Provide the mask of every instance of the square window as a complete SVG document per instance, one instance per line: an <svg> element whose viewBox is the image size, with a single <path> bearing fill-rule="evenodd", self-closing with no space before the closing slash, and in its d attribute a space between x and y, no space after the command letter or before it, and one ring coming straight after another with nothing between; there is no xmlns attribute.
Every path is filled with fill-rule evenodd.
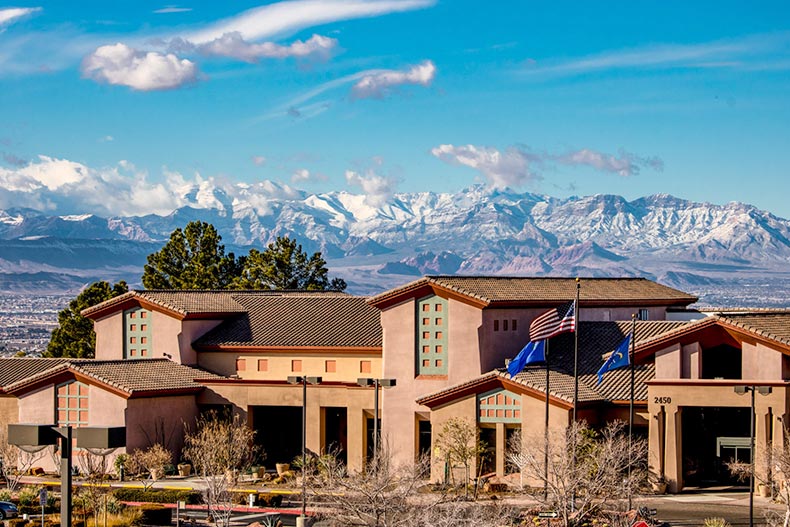
<svg viewBox="0 0 790 527"><path fill-rule="evenodd" d="M143 319L147 318L147 312L145 311L141 311L140 314L140 318L144 318Z"/></svg>
<svg viewBox="0 0 790 527"><path fill-rule="evenodd" d="M147 337L143 336L140 340L141 344L147 344Z"/></svg>
<svg viewBox="0 0 790 527"><path fill-rule="evenodd" d="M258 359L257 363L257 367L258 371L268 371L268 359Z"/></svg>
<svg viewBox="0 0 790 527"><path fill-rule="evenodd" d="M246 360L243 358L237 358L236 363L236 370L239 371L246 371Z"/></svg>
<svg viewBox="0 0 790 527"><path fill-rule="evenodd" d="M132 324L129 326L129 330L133 332L136 331L137 331L137 326L136 324Z"/></svg>
<svg viewBox="0 0 790 527"><path fill-rule="evenodd" d="M508 331L508 320L504 320L503 323L503 331Z"/></svg>
<svg viewBox="0 0 790 527"><path fill-rule="evenodd" d="M78 417L78 411L69 409L68 412L68 420L73 423L77 421Z"/></svg>
<svg viewBox="0 0 790 527"><path fill-rule="evenodd" d="M430 305L426 303L427 304L423 304L422 309L423 312L429 312L430 310Z"/></svg>
<svg viewBox="0 0 790 527"><path fill-rule="evenodd" d="M140 355L143 356L148 356L148 350L146 349L141 349L140 351Z"/></svg>
<svg viewBox="0 0 790 527"><path fill-rule="evenodd" d="M430 337L430 332L428 331L424 331L422 334L422 338L425 339L429 339Z"/></svg>
<svg viewBox="0 0 790 527"><path fill-rule="evenodd" d="M291 363L291 371L294 372L301 372L302 370L302 360L292 360Z"/></svg>
<svg viewBox="0 0 790 527"><path fill-rule="evenodd" d="M135 337L130 337L129 342L132 344L136 344L137 342L137 338Z"/></svg>
<svg viewBox="0 0 790 527"><path fill-rule="evenodd" d="M437 368L441 368L443 364L443 361L440 359L435 361L436 367Z"/></svg>
<svg viewBox="0 0 790 527"><path fill-rule="evenodd" d="M435 333L435 338L439 340L443 338L443 332L439 331Z"/></svg>
<svg viewBox="0 0 790 527"><path fill-rule="evenodd" d="M325 363L325 372L330 373L335 373L336 371L336 361L334 360L326 360Z"/></svg>
<svg viewBox="0 0 790 527"><path fill-rule="evenodd" d="M78 395L78 387L77 383L73 382L75 383L70 383L68 387L68 391L69 395Z"/></svg>
<svg viewBox="0 0 790 527"><path fill-rule="evenodd" d="M367 360L364 360L360 361L360 373L371 373L371 361Z"/></svg>
<svg viewBox="0 0 790 527"><path fill-rule="evenodd" d="M147 331L147 325L145 324L141 324L140 329L141 332L143 332Z"/></svg>
<svg viewBox="0 0 790 527"><path fill-rule="evenodd" d="M425 325L429 325L430 323L430 318L423 318L422 320L422 324Z"/></svg>
<svg viewBox="0 0 790 527"><path fill-rule="evenodd" d="M443 319L441 318L436 318L435 321L435 325L440 326L443 324Z"/></svg>
<svg viewBox="0 0 790 527"><path fill-rule="evenodd" d="M422 352L424 353L428 353L430 350L430 346L426 346L428 345L422 347Z"/></svg>
<svg viewBox="0 0 790 527"><path fill-rule="evenodd" d="M435 348L435 352L438 353L442 353L443 351L443 346L441 345L437 345Z"/></svg>
<svg viewBox="0 0 790 527"><path fill-rule="evenodd" d="M514 318L511 322L511 327L512 331L516 331L517 329L517 320L515 319Z"/></svg>
<svg viewBox="0 0 790 527"><path fill-rule="evenodd" d="M137 350L135 349L130 349L129 352L130 356L136 356L137 354Z"/></svg>
<svg viewBox="0 0 790 527"><path fill-rule="evenodd" d="M437 312L441 312L443 307L442 304L437 303L436 305L435 303L435 311Z"/></svg>
<svg viewBox="0 0 790 527"><path fill-rule="evenodd" d="M422 362L422 366L426 368L430 366L430 361L428 360L423 360Z"/></svg>
<svg viewBox="0 0 790 527"><path fill-rule="evenodd" d="M88 386L86 385L81 385L83 384L79 385L79 395L82 396L87 396L88 394Z"/></svg>
<svg viewBox="0 0 790 527"><path fill-rule="evenodd" d="M129 318L136 318L136 314L135 312L131 312L130 314L129 312Z"/></svg>
<svg viewBox="0 0 790 527"><path fill-rule="evenodd" d="M87 397L81 397L83 398L79 398L79 405L78 405L80 409L87 409L88 407L88 401Z"/></svg>

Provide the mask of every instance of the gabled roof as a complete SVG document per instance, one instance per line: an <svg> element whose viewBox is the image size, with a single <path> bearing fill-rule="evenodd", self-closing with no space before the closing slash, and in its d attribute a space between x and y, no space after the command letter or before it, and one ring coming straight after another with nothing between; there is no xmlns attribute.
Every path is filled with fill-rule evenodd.
<svg viewBox="0 0 790 527"><path fill-rule="evenodd" d="M82 315L92 319L96 319L118 310L138 305L167 312L179 318L205 318L213 315L218 318L223 318L231 315L245 312L245 306L238 300L242 298L255 298L280 297L293 295L328 296L348 296L344 293L318 291L314 292L300 291L239 290L133 290L119 296L83 310Z"/></svg>
<svg viewBox="0 0 790 527"><path fill-rule="evenodd" d="M670 332L655 336L638 344L636 352L638 357L645 354L649 355L664 347L671 345L675 342L682 342L696 338L695 333L717 327L724 329L731 335L737 335L739 340L758 340L768 345L779 348L790 354L790 310L759 310L751 312L731 312L716 314L691 322Z"/></svg>
<svg viewBox="0 0 790 527"><path fill-rule="evenodd" d="M544 306L576 298L576 278L465 276L426 276L415 281L375 296L369 300L370 304L381 308L386 307L406 297L424 294L431 289L464 297L483 307L498 305ZM581 278L580 283L580 305L638 305L642 306L659 305L674 305L685 306L698 301L697 297L643 278Z"/></svg>
<svg viewBox="0 0 790 527"><path fill-rule="evenodd" d="M623 368L606 373L601 384L597 383L597 372L604 363L604 358L630 333L632 321L612 322L583 322L579 322L579 402L630 400L630 368ZM468 393L470 388L476 393L474 387L495 378L510 382L529 391L546 394L545 365L527 366L511 380L505 368L498 369L466 382L420 398L417 402L431 407L444 404L454 399L462 391ZM573 362L574 358L574 333L565 333L551 339L549 346L550 379L549 384L550 395L558 401L572 404L574 396ZM636 325L635 345L690 324L682 321L638 321ZM647 387L644 382L654 377L654 364L635 364L635 400L645 400L647 396Z"/></svg>
<svg viewBox="0 0 790 527"><path fill-rule="evenodd" d="M242 315L225 321L200 338L193 344L196 349L205 350L232 348L364 348L380 351L382 344L382 331L379 311L366 303L367 298L344 295L314 294L302 295L294 293L286 296L239 296L235 299L245 309Z"/></svg>
<svg viewBox="0 0 790 527"><path fill-rule="evenodd" d="M32 359L38 362L35 366L23 362L31 359L17 358L0 359L0 382L3 392L18 395L53 382L59 382L64 375L72 375L79 379L94 382L127 397L136 397L158 395L171 395L177 393L190 393L200 391L203 387L197 380L215 380L225 378L201 369L180 364L164 359L105 360L77 359ZM21 377L16 371L29 371L25 377Z"/></svg>

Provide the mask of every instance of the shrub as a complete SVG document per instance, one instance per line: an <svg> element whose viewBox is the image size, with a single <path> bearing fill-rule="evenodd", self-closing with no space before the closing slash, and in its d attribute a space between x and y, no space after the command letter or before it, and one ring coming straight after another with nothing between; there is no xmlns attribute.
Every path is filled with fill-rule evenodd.
<svg viewBox="0 0 790 527"><path fill-rule="evenodd" d="M188 504L194 505L202 502L202 493L196 491L184 490L152 489L148 490L132 488L122 488L114 490L112 494L116 500L123 502L171 503L175 503L179 501L184 501Z"/></svg>
<svg viewBox="0 0 790 527"><path fill-rule="evenodd" d="M0 491L0 501L10 501L12 496L10 491L6 490L2 490L4 491Z"/></svg>
<svg viewBox="0 0 790 527"><path fill-rule="evenodd" d="M718 517L710 517L704 519L703 522L704 527L730 527L730 525L724 518Z"/></svg>
<svg viewBox="0 0 790 527"><path fill-rule="evenodd" d="M7 521L7 523L8 527L23 527L27 524L27 520L21 519L22 518L18 518L14 519L11 519Z"/></svg>
<svg viewBox="0 0 790 527"><path fill-rule="evenodd" d="M31 487L24 487L18 494L18 500L20 506L38 505L38 494L37 490Z"/></svg>

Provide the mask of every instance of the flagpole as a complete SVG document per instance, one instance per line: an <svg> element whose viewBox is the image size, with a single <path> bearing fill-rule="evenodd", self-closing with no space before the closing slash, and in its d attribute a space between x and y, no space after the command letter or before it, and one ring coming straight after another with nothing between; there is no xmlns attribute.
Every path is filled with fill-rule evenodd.
<svg viewBox="0 0 790 527"><path fill-rule="evenodd" d="M545 402L545 419L544 442L544 500L547 500L548 494L548 471L549 449L549 377L549 339L545 340L544 356L546 369Z"/></svg>
<svg viewBox="0 0 790 527"><path fill-rule="evenodd" d="M630 373L630 395L629 418L629 428L628 449L629 453L628 476L628 508L630 511L632 504L631 466L632 464L630 458L632 451L633 423L634 419L634 395L635 373L635 366L634 362L635 354L635 344L636 314L632 314L631 346L629 351Z"/></svg>
<svg viewBox="0 0 790 527"><path fill-rule="evenodd" d="M574 309L574 388L573 411L573 422L577 422L577 407L579 383L578 378L578 342L579 320L579 309L580 287L580 278L576 277L576 293ZM575 449L574 451L574 461L575 459Z"/></svg>

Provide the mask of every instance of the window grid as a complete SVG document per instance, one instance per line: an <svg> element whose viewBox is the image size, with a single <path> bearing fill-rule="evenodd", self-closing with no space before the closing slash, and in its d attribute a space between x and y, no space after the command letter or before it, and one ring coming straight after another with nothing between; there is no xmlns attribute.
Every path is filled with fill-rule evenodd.
<svg viewBox="0 0 790 527"><path fill-rule="evenodd" d="M151 338L150 311L139 307L124 311L124 358L130 359L145 358L149 358L153 356L152 348L150 344ZM139 323L138 319L144 319L146 323Z"/></svg>
<svg viewBox="0 0 790 527"><path fill-rule="evenodd" d="M498 389L481 394L477 396L478 408L478 419L480 423L521 423L521 396L504 389Z"/></svg>
<svg viewBox="0 0 790 527"><path fill-rule="evenodd" d="M417 333L417 344L416 375L446 375L448 371L447 362L447 314L448 301L438 296L431 296L419 300L417 306L417 320L418 324Z"/></svg>
<svg viewBox="0 0 790 527"><path fill-rule="evenodd" d="M56 391L56 421L59 426L64 426L68 425L78 427L88 425L88 385L77 381L70 381L70 382L58 385Z"/></svg>

